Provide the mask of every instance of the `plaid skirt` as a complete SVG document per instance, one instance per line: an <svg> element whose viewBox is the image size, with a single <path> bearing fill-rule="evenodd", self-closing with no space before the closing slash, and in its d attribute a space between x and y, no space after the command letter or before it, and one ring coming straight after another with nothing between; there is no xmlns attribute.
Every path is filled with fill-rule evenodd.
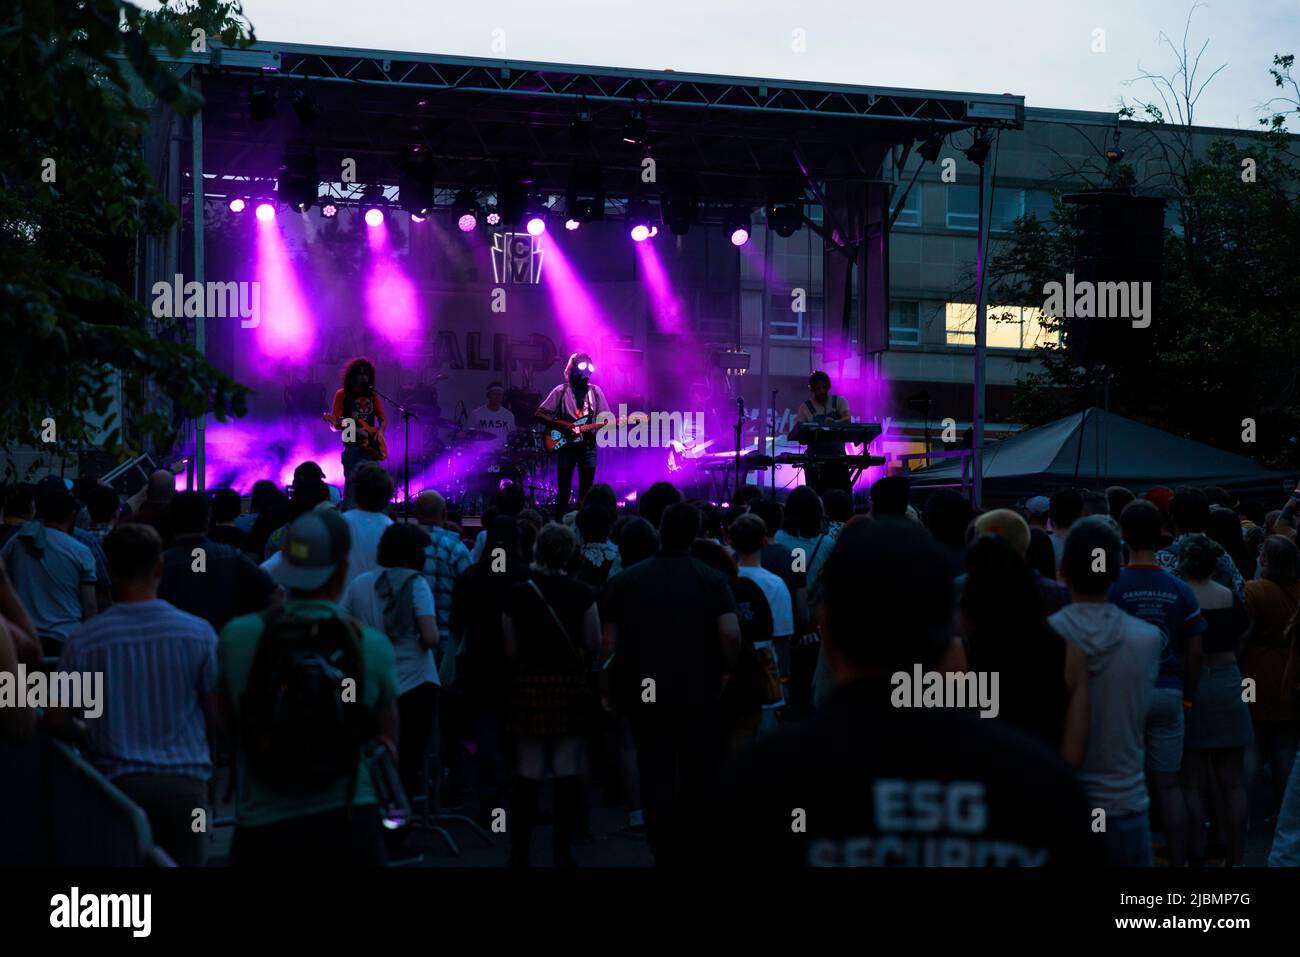
<svg viewBox="0 0 1300 957"><path fill-rule="evenodd" d="M580 673L563 674L524 674L515 677L511 691L507 712L507 730L516 736L529 737L544 737L568 735L585 735L592 707L592 693L584 675Z"/></svg>

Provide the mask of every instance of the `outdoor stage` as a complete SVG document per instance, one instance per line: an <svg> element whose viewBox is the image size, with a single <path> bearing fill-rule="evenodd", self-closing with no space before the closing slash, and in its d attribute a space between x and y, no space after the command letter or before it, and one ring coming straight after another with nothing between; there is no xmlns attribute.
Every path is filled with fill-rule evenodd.
<svg viewBox="0 0 1300 957"><path fill-rule="evenodd" d="M314 458L332 482L342 482L339 438L321 421L348 357L367 354L376 363L378 388L413 413L408 438L390 401L387 463L401 488L408 463L412 496L427 486L481 500L503 479L525 483L544 496L555 480L531 438L521 434L506 451L457 437L466 413L483 403L487 385L499 381L518 425L525 426L575 350L592 354L598 383L616 408L677 416L697 427L662 441L602 450L597 481L610 482L623 497L664 478L720 501L735 485L736 432L749 452L781 452L769 439L789 431L812 369L827 369L858 421L885 422L903 411L890 408L874 356L888 346L888 213L907 185L893 181L912 149L962 130L1022 126L1023 98L440 57L259 42L249 50L187 55L178 61L206 102L194 119L158 113L148 153L184 221L172 241L150 247L143 284L197 282L210 291L203 311L182 320L214 364L253 389L247 417L228 424L198 420L184 442L198 486L247 488L260 477L287 483L297 462ZM257 316L214 313L209 283L233 283L256 292ZM807 341L806 362L795 368L771 362L770 340L794 323ZM788 487L799 474L785 466L749 478ZM629 233L637 225L656 234L637 242Z"/></svg>

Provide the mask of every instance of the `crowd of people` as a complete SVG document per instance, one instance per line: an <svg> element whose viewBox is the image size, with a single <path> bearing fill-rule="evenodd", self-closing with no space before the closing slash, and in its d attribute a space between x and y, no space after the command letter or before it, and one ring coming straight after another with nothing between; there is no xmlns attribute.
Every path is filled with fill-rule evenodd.
<svg viewBox="0 0 1300 957"><path fill-rule="evenodd" d="M574 847L590 840L593 805L621 808L626 838L646 840L657 864L852 865L1242 865L1249 829L1271 832L1270 865L1300 865L1300 554L1294 542L1300 491L1275 512L1216 488L1063 490L982 512L953 490L913 490L902 476L879 479L859 509L846 492L794 488L782 502L746 486L725 507L687 499L673 484L659 481L622 506L610 485L593 485L574 512L552 516L506 485L475 529L461 524L438 491L422 491L405 517L392 508L393 480L377 462L357 465L344 498L306 461L287 490L263 480L248 490L176 491L174 475L161 470L129 501L91 477L8 487L0 527L0 668L102 673L105 705L94 720L57 706L39 715L39 732L67 737L148 816L156 842L180 864L203 864L210 840L191 826L195 810L219 801L213 769L227 769L236 823L229 861L238 867L279 861L378 864L404 855L412 836L391 808L413 798L509 835L511 866L529 866L538 826L552 825L552 864L572 867ZM936 676L938 689L993 688L992 702L899 692L912 676ZM19 740L38 731L35 708L0 708L0 737Z"/></svg>

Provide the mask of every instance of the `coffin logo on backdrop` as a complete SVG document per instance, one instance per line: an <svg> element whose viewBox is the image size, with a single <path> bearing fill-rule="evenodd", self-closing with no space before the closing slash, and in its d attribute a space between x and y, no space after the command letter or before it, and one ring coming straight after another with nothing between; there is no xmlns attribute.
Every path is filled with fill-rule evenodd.
<svg viewBox="0 0 1300 957"><path fill-rule="evenodd" d="M526 233L493 233L493 247L492 262L495 283L540 284L542 269L543 251L540 246L540 238Z"/></svg>

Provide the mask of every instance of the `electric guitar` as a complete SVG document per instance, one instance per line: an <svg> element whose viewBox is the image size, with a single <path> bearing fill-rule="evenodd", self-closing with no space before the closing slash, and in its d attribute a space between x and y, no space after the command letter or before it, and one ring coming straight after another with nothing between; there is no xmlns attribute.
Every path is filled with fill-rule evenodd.
<svg viewBox="0 0 1300 957"><path fill-rule="evenodd" d="M630 422L648 420L646 413L634 413L634 414L616 419L607 419L597 420L592 416L584 416L569 422L556 419L545 420L550 427L543 437L545 451L554 452L567 445L580 441L585 433L608 426L613 427Z"/></svg>
<svg viewBox="0 0 1300 957"><path fill-rule="evenodd" d="M387 458L388 452L385 437L377 426L371 426L362 420L353 418L357 427L356 434L356 445L370 458L376 460L383 460ZM331 431L338 432L342 431L341 418L337 419L330 413L322 413L322 418L331 426Z"/></svg>

